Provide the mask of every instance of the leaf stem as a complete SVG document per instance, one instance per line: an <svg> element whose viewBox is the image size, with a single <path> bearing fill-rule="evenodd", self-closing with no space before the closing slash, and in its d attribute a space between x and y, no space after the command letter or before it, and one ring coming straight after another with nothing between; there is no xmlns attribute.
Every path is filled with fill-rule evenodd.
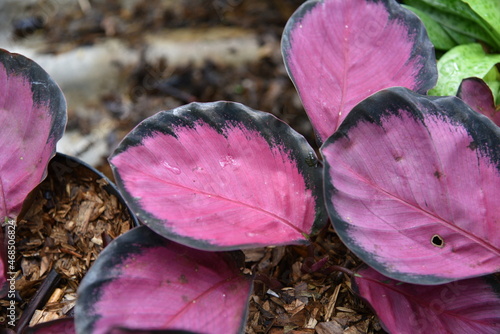
<svg viewBox="0 0 500 334"><path fill-rule="evenodd" d="M326 270L330 273L335 272L342 272L350 276L354 276L357 274L351 270L341 266L335 265L331 265L333 266L329 266Z"/></svg>
<svg viewBox="0 0 500 334"><path fill-rule="evenodd" d="M16 327L16 332L21 333L25 327L27 327L36 309L44 304L48 299L61 280L61 276L53 269L52 269L34 295L21 316L18 323Z"/></svg>

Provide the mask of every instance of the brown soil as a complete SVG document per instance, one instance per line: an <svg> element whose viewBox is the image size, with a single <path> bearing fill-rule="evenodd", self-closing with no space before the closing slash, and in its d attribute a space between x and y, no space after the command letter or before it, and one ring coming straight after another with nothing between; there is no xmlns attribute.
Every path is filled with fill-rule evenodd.
<svg viewBox="0 0 500 334"><path fill-rule="evenodd" d="M349 269L345 271L354 270L363 263L343 245L334 232L332 228L328 227L315 237L309 246L289 246L245 251L247 262L256 274L256 280L250 303L250 312L246 330L246 334L269 333L277 334L286 333L295 334L316 333L320 334L355 333L384 333L377 318L367 304L354 294L351 287L351 276L339 270Z"/></svg>

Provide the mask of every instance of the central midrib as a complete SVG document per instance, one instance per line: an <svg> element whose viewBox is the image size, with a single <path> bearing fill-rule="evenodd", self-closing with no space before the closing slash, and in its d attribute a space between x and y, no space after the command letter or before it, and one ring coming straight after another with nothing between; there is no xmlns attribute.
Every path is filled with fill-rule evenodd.
<svg viewBox="0 0 500 334"><path fill-rule="evenodd" d="M348 67L348 63L350 59L349 54L350 49L349 46L349 30L351 26L351 22L347 22L345 25L349 28L341 27L345 29L344 41L343 42L345 52L344 57L344 64L342 76L342 88L341 99L339 103L339 110L335 130L338 129L341 123L342 113L344 109L345 103L345 98L347 93ZM349 18L349 14L345 16Z"/></svg>
<svg viewBox="0 0 500 334"><path fill-rule="evenodd" d="M500 251L494 246L475 236L474 234L470 233L454 224L451 223L445 219L434 214L420 207L418 207L394 195L371 182L354 171L349 165L345 164L341 161L336 162L342 164L344 168L354 175L360 180L378 191L395 200L411 208L415 211L421 212L423 214L434 219L435 220L440 221L446 226L451 229L483 246L485 248L500 256Z"/></svg>
<svg viewBox="0 0 500 334"><path fill-rule="evenodd" d="M229 279L224 279L220 281L216 284L212 286L208 289L200 293L200 294L193 298L189 301L177 312L175 316L174 316L165 323L163 328L167 328L169 324L170 324L180 316L196 304L196 302L205 296L218 288L235 280L239 278L239 276L236 276Z"/></svg>
<svg viewBox="0 0 500 334"><path fill-rule="evenodd" d="M151 174L147 174L152 178L156 179L165 184L176 187L188 190L189 191L208 196L212 196L221 200L227 201L236 205L244 206L257 211L261 212L274 218L282 222L282 223L295 230L302 235L307 232L301 230L296 226L286 219L266 210L249 204L229 198L221 196L217 194L210 193L196 189L185 186L177 183L173 183L161 178Z"/></svg>

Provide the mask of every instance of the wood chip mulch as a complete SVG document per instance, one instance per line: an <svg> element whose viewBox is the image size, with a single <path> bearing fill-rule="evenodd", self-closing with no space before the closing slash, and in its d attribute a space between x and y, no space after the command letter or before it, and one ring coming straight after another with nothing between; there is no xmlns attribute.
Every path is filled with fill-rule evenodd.
<svg viewBox="0 0 500 334"><path fill-rule="evenodd" d="M76 301L76 291L80 281L100 252L110 241L129 230L133 225L133 221L116 196L103 189L107 182L83 167L66 167L52 160L49 175L41 185L33 191L31 205L22 219L17 223L16 240L18 257L17 262L18 268L16 276L17 303L18 309L16 314L20 316L17 327L39 323L71 315ZM35 296L36 291L44 288L49 291L48 300Z"/></svg>
<svg viewBox="0 0 500 334"><path fill-rule="evenodd" d="M351 285L351 276L338 270L353 271L363 263L344 246L330 226L318 235L309 246L285 246L245 251L248 272L256 272L256 280L250 302L249 316L246 329L247 334L351 334L365 333L376 334L385 333L373 312L367 304L352 292Z"/></svg>

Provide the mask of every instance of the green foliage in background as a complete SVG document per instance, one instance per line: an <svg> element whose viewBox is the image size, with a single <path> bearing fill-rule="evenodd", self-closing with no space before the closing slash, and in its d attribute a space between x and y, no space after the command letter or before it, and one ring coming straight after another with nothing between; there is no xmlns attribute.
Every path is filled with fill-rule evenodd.
<svg viewBox="0 0 500 334"><path fill-rule="evenodd" d="M483 79L489 86L494 96L496 105L500 105L500 0L404 0L404 7L418 15L424 24L431 40L438 51L445 52L438 60L439 79L435 88L429 91L429 95L456 95L459 86L463 79L471 77L477 77Z"/></svg>

